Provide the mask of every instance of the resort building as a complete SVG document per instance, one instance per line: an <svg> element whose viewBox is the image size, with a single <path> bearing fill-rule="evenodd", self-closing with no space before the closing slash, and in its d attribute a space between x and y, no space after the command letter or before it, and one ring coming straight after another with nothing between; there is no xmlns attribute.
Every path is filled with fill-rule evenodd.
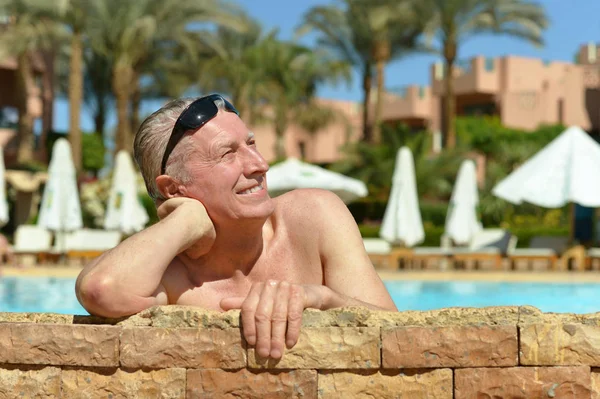
<svg viewBox="0 0 600 399"><path fill-rule="evenodd" d="M556 61L548 62L538 59L513 56L490 58L479 56L472 58L468 63L458 66L455 71L454 81L457 115L494 115L499 117L502 124L508 127L531 130L545 124L577 125L591 133L600 133L600 45L588 44L580 47L574 63ZM386 122L403 122L415 128L427 128L434 132L440 131L442 114L442 98L444 94L444 75L443 64L437 63L431 66L431 85L425 87L409 86L396 93L388 93L387 100L384 106L383 117Z"/></svg>

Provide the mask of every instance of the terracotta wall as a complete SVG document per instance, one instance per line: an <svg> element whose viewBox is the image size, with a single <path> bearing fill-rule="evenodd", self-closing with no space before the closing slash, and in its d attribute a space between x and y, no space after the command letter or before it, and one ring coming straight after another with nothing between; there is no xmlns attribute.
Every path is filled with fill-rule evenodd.
<svg viewBox="0 0 600 399"><path fill-rule="evenodd" d="M239 312L213 313L186 307L156 307L126 319L114 320L64 315L0 313L0 397L89 398L97 397L122 398L355 398L596 398L600 397L600 362L600 315L544 314L532 307L505 307L478 309L451 308L427 312L370 312L362 308L352 308L323 312L306 310L299 343L278 362L261 360L243 341L239 327Z"/></svg>

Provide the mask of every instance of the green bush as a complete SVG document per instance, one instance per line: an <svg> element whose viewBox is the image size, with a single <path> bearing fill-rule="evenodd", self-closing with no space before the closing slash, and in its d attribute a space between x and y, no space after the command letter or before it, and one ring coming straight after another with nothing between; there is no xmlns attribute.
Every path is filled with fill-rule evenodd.
<svg viewBox="0 0 600 399"><path fill-rule="evenodd" d="M82 163L84 170L93 172L95 174L104 167L105 149L102 136L93 132L92 134L82 134Z"/></svg>
<svg viewBox="0 0 600 399"><path fill-rule="evenodd" d="M421 214L422 221L425 223L429 223L435 226L444 226L446 218L448 208L448 204L443 202L439 202L421 201L419 205Z"/></svg>

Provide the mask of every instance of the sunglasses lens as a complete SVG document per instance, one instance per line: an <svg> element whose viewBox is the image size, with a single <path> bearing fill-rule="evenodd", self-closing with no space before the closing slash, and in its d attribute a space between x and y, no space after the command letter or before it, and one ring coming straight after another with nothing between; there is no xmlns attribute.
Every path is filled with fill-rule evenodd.
<svg viewBox="0 0 600 399"><path fill-rule="evenodd" d="M199 101L194 103L181 115L179 119L179 123L188 129L195 129L205 124L209 120L215 117L218 111L218 109L213 101Z"/></svg>

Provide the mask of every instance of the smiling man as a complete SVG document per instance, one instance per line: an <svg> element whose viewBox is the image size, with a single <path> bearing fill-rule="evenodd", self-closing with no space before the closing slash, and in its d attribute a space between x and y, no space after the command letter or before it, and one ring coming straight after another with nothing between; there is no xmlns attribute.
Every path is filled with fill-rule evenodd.
<svg viewBox="0 0 600 399"><path fill-rule="evenodd" d="M366 254L358 228L344 203L331 192L311 189L293 191L271 200L267 192L267 163L258 151L254 135L241 120L232 104L219 95L211 95L194 100L174 100L149 116L141 126L135 138L134 151L149 193L156 203L159 222L130 237L86 266L77 279L76 291L80 302L92 314L108 317L117 317L134 314L155 305L180 304L219 310L241 309L244 337L262 357L281 358L285 347L295 346L300 332L302 313L305 308L327 309L355 305L376 309L397 310Z"/></svg>

